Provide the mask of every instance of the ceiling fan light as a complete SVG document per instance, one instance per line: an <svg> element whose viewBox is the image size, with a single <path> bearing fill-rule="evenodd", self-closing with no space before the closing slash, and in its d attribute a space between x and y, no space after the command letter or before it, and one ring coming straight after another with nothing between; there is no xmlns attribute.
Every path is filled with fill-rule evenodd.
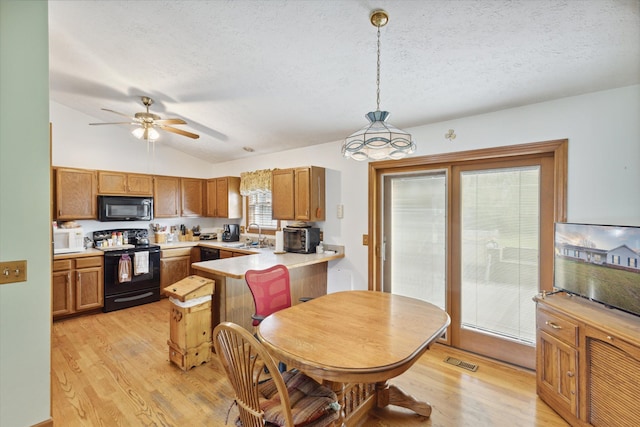
<svg viewBox="0 0 640 427"><path fill-rule="evenodd" d="M133 129L132 133L135 137L139 139L143 139L145 131L145 129L141 127L140 127Z"/></svg>
<svg viewBox="0 0 640 427"><path fill-rule="evenodd" d="M157 140L160 136L157 130L152 127L147 129L147 138L145 139L153 140L151 141Z"/></svg>

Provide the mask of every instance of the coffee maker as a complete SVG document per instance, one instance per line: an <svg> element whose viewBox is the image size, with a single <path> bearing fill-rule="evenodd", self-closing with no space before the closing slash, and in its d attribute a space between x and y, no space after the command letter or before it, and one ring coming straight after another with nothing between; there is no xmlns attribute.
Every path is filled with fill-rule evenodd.
<svg viewBox="0 0 640 427"><path fill-rule="evenodd" d="M222 240L225 242L236 242L240 240L239 224L224 224L223 227Z"/></svg>

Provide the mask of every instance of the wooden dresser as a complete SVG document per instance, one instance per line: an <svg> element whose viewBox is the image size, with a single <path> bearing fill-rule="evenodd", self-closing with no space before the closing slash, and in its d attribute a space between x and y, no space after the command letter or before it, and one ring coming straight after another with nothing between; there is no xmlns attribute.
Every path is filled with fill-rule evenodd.
<svg viewBox="0 0 640 427"><path fill-rule="evenodd" d="M539 295L534 298L537 304L537 394L573 426L604 426L608 427L640 425L640 404L637 399L640 394L640 317L629 314L580 297L559 293L551 295Z"/></svg>

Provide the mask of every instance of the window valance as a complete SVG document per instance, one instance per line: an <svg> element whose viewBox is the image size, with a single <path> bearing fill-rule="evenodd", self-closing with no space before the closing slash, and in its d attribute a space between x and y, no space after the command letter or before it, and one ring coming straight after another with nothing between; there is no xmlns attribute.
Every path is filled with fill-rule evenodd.
<svg viewBox="0 0 640 427"><path fill-rule="evenodd" d="M241 195L246 196L257 193L271 192L271 187L272 169L265 169L263 170L258 170L250 172L241 172L240 191Z"/></svg>

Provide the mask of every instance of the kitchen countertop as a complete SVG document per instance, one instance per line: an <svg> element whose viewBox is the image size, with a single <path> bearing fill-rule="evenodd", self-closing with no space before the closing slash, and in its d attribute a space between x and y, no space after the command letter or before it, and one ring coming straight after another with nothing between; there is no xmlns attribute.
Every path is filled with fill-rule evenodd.
<svg viewBox="0 0 640 427"><path fill-rule="evenodd" d="M272 248L238 248L233 246L240 244L239 242L219 242L215 241L185 241L159 244L161 250L166 249L193 247L199 246L219 249L242 253L250 256L244 256L199 262L191 265L195 269L232 278L243 279L246 271L250 269L264 269L281 263L289 268L294 268L344 258L344 246L325 245L328 251L332 249L333 253L326 252L322 254L313 253L309 254L286 253L276 254ZM54 255L53 260L98 256L102 256L104 252L94 248L79 252Z"/></svg>
<svg viewBox="0 0 640 427"><path fill-rule="evenodd" d="M277 254L270 248L261 248L242 249L222 246L225 244L217 244L215 247L232 250L236 252L242 252L250 255L252 254L257 256L246 256L236 257L193 263L192 266L195 270L201 270L208 273L238 279L243 279L247 270L252 269L265 269L277 264L282 264L286 266L290 269L329 261L337 259L344 258L344 247L340 246L330 246L330 248L336 250L332 253L327 253L319 254L315 253L309 254L285 253L281 254Z"/></svg>

